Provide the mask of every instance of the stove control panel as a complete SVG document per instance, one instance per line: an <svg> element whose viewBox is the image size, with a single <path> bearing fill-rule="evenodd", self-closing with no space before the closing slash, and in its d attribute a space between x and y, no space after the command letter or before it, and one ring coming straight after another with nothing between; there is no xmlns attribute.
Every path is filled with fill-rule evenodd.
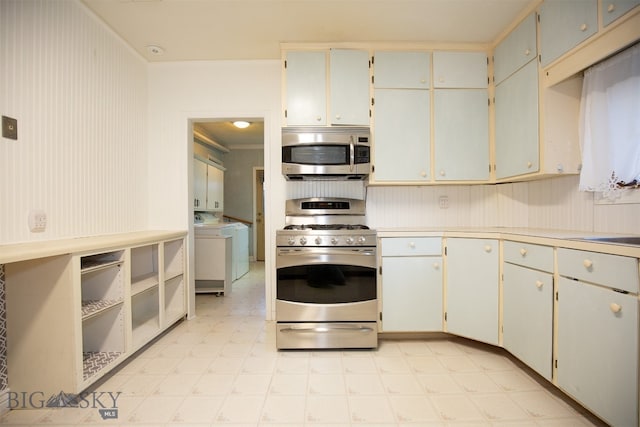
<svg viewBox="0 0 640 427"><path fill-rule="evenodd" d="M276 246L280 247L293 246L321 247L342 246L376 246L376 237L375 232L369 232L365 234L352 234L346 233L332 234L313 232L303 232L296 230L279 230L276 235Z"/></svg>

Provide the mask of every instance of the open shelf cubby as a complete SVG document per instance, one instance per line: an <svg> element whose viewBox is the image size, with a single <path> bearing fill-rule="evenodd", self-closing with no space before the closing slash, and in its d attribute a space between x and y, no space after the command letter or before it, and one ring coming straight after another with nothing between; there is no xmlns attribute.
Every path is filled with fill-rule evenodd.
<svg viewBox="0 0 640 427"><path fill-rule="evenodd" d="M131 307L133 348L136 349L147 343L149 339L156 335L160 330L160 312L159 287L153 287L132 296Z"/></svg>
<svg viewBox="0 0 640 427"><path fill-rule="evenodd" d="M184 257L183 238L178 240L170 241L164 243L164 266L165 280L171 279L183 274L184 270Z"/></svg>
<svg viewBox="0 0 640 427"><path fill-rule="evenodd" d="M179 275L165 282L164 298L165 302L165 321L171 323L184 315L185 311L185 288L184 277L183 275Z"/></svg>
<svg viewBox="0 0 640 427"><path fill-rule="evenodd" d="M152 244L131 249L131 296L136 295L149 289L158 286L159 282L159 259L158 244Z"/></svg>
<svg viewBox="0 0 640 427"><path fill-rule="evenodd" d="M89 379L101 373L120 357L125 354L125 343L124 304L121 303L104 310L100 314L88 318L82 322L82 342L83 364L83 381Z"/></svg>

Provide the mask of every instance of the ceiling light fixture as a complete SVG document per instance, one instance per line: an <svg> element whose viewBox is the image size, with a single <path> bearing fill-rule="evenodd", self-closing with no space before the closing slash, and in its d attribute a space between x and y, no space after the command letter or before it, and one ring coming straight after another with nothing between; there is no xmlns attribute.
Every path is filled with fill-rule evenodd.
<svg viewBox="0 0 640 427"><path fill-rule="evenodd" d="M147 47L146 45L147 52L153 55L157 55L158 56L164 54L164 50L162 47L155 45L148 45Z"/></svg>
<svg viewBox="0 0 640 427"><path fill-rule="evenodd" d="M234 121L233 124L235 126L238 128L242 129L247 128L250 124L250 122L246 121L238 120L240 121Z"/></svg>

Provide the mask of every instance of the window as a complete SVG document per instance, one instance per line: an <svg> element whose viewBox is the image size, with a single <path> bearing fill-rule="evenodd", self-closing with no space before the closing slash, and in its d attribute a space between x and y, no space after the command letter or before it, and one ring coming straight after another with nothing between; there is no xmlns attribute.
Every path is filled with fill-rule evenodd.
<svg viewBox="0 0 640 427"><path fill-rule="evenodd" d="M640 181L640 43L593 67L585 71L580 114L580 143L582 151L582 168L580 176L580 190L602 192L603 196L611 199L619 197L621 188L638 185Z"/></svg>

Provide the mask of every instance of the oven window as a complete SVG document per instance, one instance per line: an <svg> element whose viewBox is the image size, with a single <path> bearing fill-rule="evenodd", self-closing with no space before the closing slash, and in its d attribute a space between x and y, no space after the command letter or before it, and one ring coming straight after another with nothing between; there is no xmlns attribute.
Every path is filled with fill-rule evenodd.
<svg viewBox="0 0 640 427"><path fill-rule="evenodd" d="M349 266L334 264L315 264L310 265L279 268L277 274L277 299L292 302L326 304L345 303L366 301L376 299L376 269L368 267Z"/></svg>
<svg viewBox="0 0 640 427"><path fill-rule="evenodd" d="M342 165L349 164L350 149L349 145L305 145L301 146L289 146L283 147L283 162L288 163L308 165Z"/></svg>

